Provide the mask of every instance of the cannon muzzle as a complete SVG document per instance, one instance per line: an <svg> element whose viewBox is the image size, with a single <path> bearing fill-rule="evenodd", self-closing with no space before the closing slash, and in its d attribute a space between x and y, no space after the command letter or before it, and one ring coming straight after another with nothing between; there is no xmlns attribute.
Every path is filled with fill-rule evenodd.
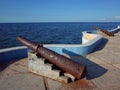
<svg viewBox="0 0 120 90"><path fill-rule="evenodd" d="M17 36L17 40L25 45L29 48L38 53L43 57L48 60L48 61L52 63L64 71L71 74L72 75L78 79L81 79L85 77L86 73L86 66L83 65L79 63L75 62L68 58L53 51L46 48L41 45L35 43L31 41L19 36L18 38Z"/></svg>

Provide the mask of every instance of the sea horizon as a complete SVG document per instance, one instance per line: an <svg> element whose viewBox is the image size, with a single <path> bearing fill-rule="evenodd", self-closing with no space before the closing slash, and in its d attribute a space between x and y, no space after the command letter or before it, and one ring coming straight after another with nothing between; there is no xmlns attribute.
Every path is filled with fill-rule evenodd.
<svg viewBox="0 0 120 90"><path fill-rule="evenodd" d="M82 40L82 32L85 31L92 31L94 30L93 26L95 26L108 30L116 28L119 24L120 26L120 22L32 22L24 22L20 23L20 22L15 23L10 22L12 23L0 23L0 32L1 30L0 37L1 35L0 42L0 49L12 47L21 46L21 44L16 41L16 37L19 36L23 36L31 40L41 44L81 44Z"/></svg>
<svg viewBox="0 0 120 90"><path fill-rule="evenodd" d="M79 22L75 21L71 22L73 21L70 22L66 21L61 22L57 21L59 22L0 22L0 24L3 23L120 23L120 21L95 21L97 22L93 21L94 22L89 21L85 21Z"/></svg>

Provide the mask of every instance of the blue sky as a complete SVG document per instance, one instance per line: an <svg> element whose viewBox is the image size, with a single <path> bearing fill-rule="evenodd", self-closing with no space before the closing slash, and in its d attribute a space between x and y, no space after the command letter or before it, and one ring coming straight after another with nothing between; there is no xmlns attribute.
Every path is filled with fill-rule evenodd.
<svg viewBox="0 0 120 90"><path fill-rule="evenodd" d="M0 22L120 22L120 4L120 0L0 0Z"/></svg>

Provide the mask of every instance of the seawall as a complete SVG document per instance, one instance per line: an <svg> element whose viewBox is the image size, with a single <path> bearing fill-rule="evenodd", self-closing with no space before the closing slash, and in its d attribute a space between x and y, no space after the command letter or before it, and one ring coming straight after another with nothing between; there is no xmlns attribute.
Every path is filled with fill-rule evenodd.
<svg viewBox="0 0 120 90"><path fill-rule="evenodd" d="M92 32L83 32L82 43L84 44L48 44L42 45L45 47L60 54L65 55L69 55L73 56L80 55L85 55L93 51L96 46L102 41L102 36L98 34L92 34ZM5 62L10 61L14 60L12 61L19 59L27 57L27 53L29 49L28 48L24 46L19 46L21 47L17 47L2 49L0 51L0 62ZM90 37L92 38L89 38Z"/></svg>

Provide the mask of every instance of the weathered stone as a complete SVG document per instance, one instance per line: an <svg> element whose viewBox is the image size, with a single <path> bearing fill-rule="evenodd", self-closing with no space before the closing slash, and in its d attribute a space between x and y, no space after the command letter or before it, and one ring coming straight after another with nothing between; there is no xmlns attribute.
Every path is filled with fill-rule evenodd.
<svg viewBox="0 0 120 90"><path fill-rule="evenodd" d="M52 66L53 68L53 64L47 63L45 63L45 58L41 58L41 57L38 58L35 54L31 53L27 53L30 55L28 55L29 61L28 60L29 71L37 74L43 76L56 80L61 82L68 83L70 78L71 78L72 81L76 80L75 79L72 75L70 76L71 75L68 76L63 74L64 76L59 75L61 74L61 70L53 69Z"/></svg>

